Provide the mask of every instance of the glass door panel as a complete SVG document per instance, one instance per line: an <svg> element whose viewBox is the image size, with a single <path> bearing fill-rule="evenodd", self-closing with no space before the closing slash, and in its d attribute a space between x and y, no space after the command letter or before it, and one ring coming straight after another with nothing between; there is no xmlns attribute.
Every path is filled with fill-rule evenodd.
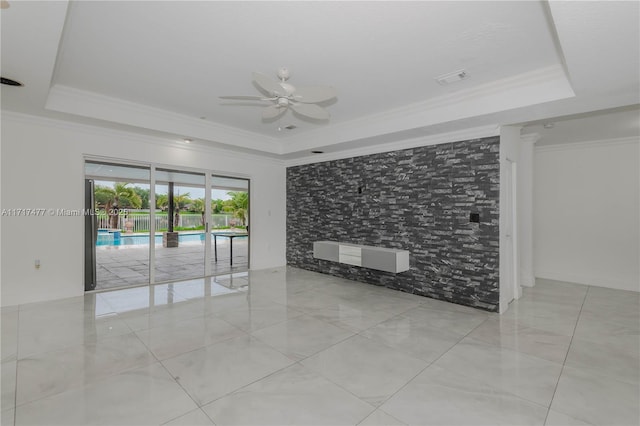
<svg viewBox="0 0 640 426"><path fill-rule="evenodd" d="M249 264L249 181L244 179L212 175L211 180L210 196L211 200L211 215L210 219L211 229L211 275L221 275L233 272L248 271Z"/></svg>
<svg viewBox="0 0 640 426"><path fill-rule="evenodd" d="M156 203L155 218L155 282L174 281L205 276L205 255L206 211L205 174L165 169L156 169L155 174L155 197Z"/></svg>
<svg viewBox="0 0 640 426"><path fill-rule="evenodd" d="M85 161L85 209L94 209L94 214L86 214L85 219L85 290L101 290L149 283L150 276L149 261L149 224L150 220L149 201L150 167L133 166L94 161Z"/></svg>

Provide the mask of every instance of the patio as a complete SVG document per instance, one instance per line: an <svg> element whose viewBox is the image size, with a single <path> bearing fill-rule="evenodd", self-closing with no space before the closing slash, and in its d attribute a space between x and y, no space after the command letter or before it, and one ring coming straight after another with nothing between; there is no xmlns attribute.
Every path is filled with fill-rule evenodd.
<svg viewBox="0 0 640 426"><path fill-rule="evenodd" d="M101 290L132 285L149 284L149 249L147 245L122 246L101 246L96 248L97 278L96 290ZM204 276L204 245L198 241L194 243L183 243L177 248L166 248L156 245L155 250L156 265L155 282L175 281ZM214 260L212 247L211 275L227 274L233 272L246 271L248 267L248 238L236 238L233 243L233 266L230 265L229 248L229 239L221 238L217 241L218 261Z"/></svg>

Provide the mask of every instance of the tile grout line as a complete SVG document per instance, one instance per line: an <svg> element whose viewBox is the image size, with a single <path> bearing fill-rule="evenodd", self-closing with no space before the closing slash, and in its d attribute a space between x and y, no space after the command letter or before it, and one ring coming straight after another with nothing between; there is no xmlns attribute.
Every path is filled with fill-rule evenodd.
<svg viewBox="0 0 640 426"><path fill-rule="evenodd" d="M369 413L355 425L359 424L382 406L387 401L406 386L411 381L444 355L448 352L478 327L489 319L488 315L484 320L460 338L460 340L437 358L429 363L395 392L382 401L378 406L372 404L364 400L360 397L344 387L318 372L312 371L319 376L343 390L352 395L360 401L373 407L373 411ZM308 368L301 363L305 360L327 350L356 336L361 337L373 342L374 340L361 334L361 333L377 326L382 323L398 317L402 317L405 313L411 310L423 306L421 302L418 306L407 309L397 314L393 315L389 318L357 332L343 328L343 329L354 333L354 334L319 351L295 362L304 368ZM416 359L421 361L423 360L380 342L379 343L383 346L402 354ZM436 308L435 311L439 312Z"/></svg>
<svg viewBox="0 0 640 426"><path fill-rule="evenodd" d="M228 392L207 402L203 402L201 405L194 401L200 410L201 409L204 413L203 407L221 399L231 395L240 391L258 382L274 375L281 372L286 369L298 363L297 361L291 360L293 362L266 375L238 388ZM215 420L214 422L207 414L207 416L215 425ZM272 349L276 350L275 349L268 346ZM259 342L264 344L262 341ZM252 335L248 337L253 337ZM277 349L276 351L280 353ZM284 357L285 355L281 353Z"/></svg>
<svg viewBox="0 0 640 426"><path fill-rule="evenodd" d="M410 383L414 379L435 362L452 349L461 341L476 329L486 322L490 318L487 316L483 321L473 328L463 336L460 339L457 343L453 345L437 358L429 363L395 392L382 401L378 406L376 406L364 400L346 388L318 372L312 371L329 382L342 389L364 403L375 408L355 425L359 424L377 410L387 401ZM354 334L319 351L295 362L304 368L307 368L301 362L309 358L327 350L343 342L356 336L361 337L373 342L374 340L361 334L362 333L382 323L398 317L402 317L406 312L420 307L424 307L422 302L419 305L405 310L399 313L393 315L387 319L372 325L362 330L355 332L346 328L339 327L347 331L353 332ZM421 361L423 360L380 342L381 345L402 354L416 359ZM441 312L437 309L432 309L437 312ZM232 393L240 390L241 389L231 392ZM269 375L264 378L271 376Z"/></svg>
<svg viewBox="0 0 640 426"><path fill-rule="evenodd" d="M202 405L197 402L172 374L164 364L163 361L178 357L205 348L237 338L242 336L238 336L234 337L230 337L220 341L216 342L179 354L166 358L163 360L158 359L153 352L149 349L151 353L158 361L169 375L205 415L215 424L215 421L201 408L204 406L238 391L254 383L272 375L289 367L294 364L290 364L250 383L211 400L204 403ZM281 352L251 335L251 333L240 328L221 318L217 317L212 312L206 315L203 313L202 319L209 317L219 320L241 331L247 337L255 339L285 356L287 355L281 353ZM215 296L212 295L205 298L211 299ZM185 413L181 415L188 414L189 413Z"/></svg>
<svg viewBox="0 0 640 426"><path fill-rule="evenodd" d="M417 377L430 367L459 344L470 334L489 319L488 315L483 321L468 332L463 336L453 345L448 349L432 361L430 362L422 369L395 392L387 397L380 405L380 407L403 389Z"/></svg>
<svg viewBox="0 0 640 426"><path fill-rule="evenodd" d="M568 347L567 352L563 361L561 370L555 385L553 394L547 409L547 413L545 417L544 424L546 424L551 408L553 404L559 383L565 368L566 361L568 357L578 324L580 320L581 314L591 286L587 286L587 290L583 298L576 320Z"/></svg>
<svg viewBox="0 0 640 426"><path fill-rule="evenodd" d="M99 377L87 382L83 381L83 383L74 385L56 393L39 397L22 403L21 407L49 398L81 388L85 386L101 382L108 379L145 367L154 363L153 361L151 364L145 365L131 366L119 371L100 377ZM94 345L98 346L98 341L91 343L82 343L48 351L31 354L21 360L25 360L31 357L52 353L61 352L73 349ZM107 339L119 338L124 336L133 335L136 339L140 340L140 339L136 332L130 329L126 323L125 325L131 330L127 333L121 334L104 338ZM17 411L17 367L16 369L16 388L14 402L14 406ZM159 361L148 347L141 341L142 344L153 358Z"/></svg>
<svg viewBox="0 0 640 426"><path fill-rule="evenodd" d="M137 340L145 347L155 361L150 364L157 363L161 364L166 371L166 368L162 362L145 342L140 337L138 333L146 331L151 329L134 330L120 314L114 310L108 314L113 314L114 318L120 320L129 332L121 334L111 337L118 337L128 335L134 335ZM15 424L17 413L18 363L18 348L20 311L19 308L17 312L18 320L16 326L16 365L13 406L14 412L13 422ZM100 378L99 380L92 382L98 382L113 377L141 368L141 366L135 366ZM35 400L26 402L21 405L26 405L74 389L79 387L74 387L61 392L39 398ZM88 343L82 343L68 346L54 350L54 352L64 351L76 347L85 347ZM219 320L239 330L248 336L250 334L232 324L229 323L221 318L210 316L211 318ZM205 347L217 344L234 338L230 337L203 347ZM146 311L143 315L149 316L154 312L147 306ZM192 399L188 392L178 383L185 393ZM190 317L183 320L192 320L199 317ZM114 309L109 302L104 300L111 309ZM203 348L196 348L190 351L184 353L192 352ZM165 359L169 359L183 354L178 354ZM209 316L203 314L201 318L205 318ZM167 372L173 379L173 375L167 370ZM97 345L100 341L96 340L95 344ZM36 353L27 356L38 355ZM198 407L200 406L194 401Z"/></svg>
<svg viewBox="0 0 640 426"><path fill-rule="evenodd" d="M169 376L180 388L186 394L188 398L192 400L196 406L198 410L202 411L209 420L214 424L216 423L207 415L195 399L191 395L174 376L168 369L164 364L155 354L148 345L145 344L137 333L138 332L131 330L136 337L154 358L158 364L160 364ZM196 410L191 410L186 413L183 413L176 417L168 420L162 424L165 424ZM197 348L193 350L185 353L189 353L203 348ZM151 310L147 311L147 315L151 315ZM146 331L151 329L145 330L138 330L141 331ZM170 359L174 357L170 357L165 359ZM203 312L203 314L203 320L205 317ZM175 356L179 356L183 354L179 354ZM226 339L224 341L231 339L232 338ZM215 343L211 344L214 345Z"/></svg>
<svg viewBox="0 0 640 426"><path fill-rule="evenodd" d="M356 333L352 334L329 346L298 360L294 360L288 355L260 339L248 333L251 338L255 338L261 343L274 350L294 362L281 368L238 388L205 403L201 406L207 405L240 391L245 388L279 373L295 365L298 365L303 368L309 369L301 363L303 361L350 339L359 334ZM368 416L378 408L374 406L333 381L321 374L310 369L308 370L350 394L359 400L371 406L375 409L366 415Z"/></svg>
<svg viewBox="0 0 640 426"><path fill-rule="evenodd" d="M176 378L168 369L161 360L159 360L155 354L149 349L148 350L152 355L176 384L179 386L182 391L186 394L189 399L191 399L198 409L201 410L201 406L198 403ZM172 419L170 419L163 423L164 424L176 419L195 410L191 410L186 413L183 413L176 417ZM142 340L138 337L139 340L147 347ZM208 418L210 417L204 413ZM211 418L210 420L215 424Z"/></svg>
<svg viewBox="0 0 640 426"><path fill-rule="evenodd" d="M173 376L166 366L164 365L163 361L205 348L225 342L235 337L229 337L192 350L184 353L165 358L164 360L159 359L158 357L142 339L142 333L150 329L134 331L130 325L124 320L120 318L128 332L136 335L136 340L140 341L151 355L150 361L161 364L163 368L194 403L198 409L193 409L183 413L174 419L168 420L165 424L197 410L202 411L209 420L215 424L212 418L207 414L202 407L239 392L256 383L278 374L292 367L297 366L301 368L307 368L303 363L308 359L330 349L347 341L355 336L363 337L369 340L374 340L362 334L372 329L387 321L405 316L409 312L417 308L428 309L421 301L417 306L405 309L398 313L391 312L392 316L369 326L358 331L357 328L350 329L336 324L322 318L316 318L309 312L295 308L290 308L284 301L270 300L268 306L275 306L293 310L323 323L337 327L349 332L350 335L318 351L297 360L289 356L267 343L253 336L249 326L249 331L245 330L222 318L210 313L205 316L206 308L203 308L202 315L195 318L200 320L208 318L213 318L242 331L242 336L248 336L256 339L270 348L288 358L292 363L287 365L249 383L201 405L196 402L194 398L186 390ZM470 335L485 323L495 319L491 316L486 316L482 321L457 340L454 344L432 361L429 362L412 377L405 382L399 389L392 393L376 405L366 401L318 372L310 369L313 373L355 397L359 401L364 403L373 408L364 418L354 424L361 423L378 410L387 413L380 408L397 395L419 376L454 349L467 338L473 339ZM579 310L576 315L573 329L563 361L557 361L561 366L552 395L547 408L544 420L546 424L562 376L565 368L578 325L580 324L582 312L587 300L589 300L588 295L595 291L596 287L590 286L586 286ZM18 363L19 341L20 335L19 331L21 322L25 320L23 313L18 308L16 326L16 363L14 392L13 405L14 410L13 417L14 425L17 420L17 391L20 386L18 383ZM273 326L289 322L295 322L295 318L289 319L287 318L276 323L258 329L253 331L258 331ZM399 353L418 359L420 359L398 348L388 346L382 342L377 342ZM313 287L298 293L310 292L322 287ZM132 370L131 368L126 370L108 375L111 376L118 375ZM204 298L213 301L214 295L209 295ZM153 313L147 308L146 316L148 317ZM532 402L537 405L544 405L533 402L521 397L517 398ZM440 312L439 309L428 308L432 311ZM120 317L121 313L114 312L117 318ZM455 314L467 315L463 311ZM193 320L194 318L185 318L184 321ZM382 294L378 295L375 296L383 297L387 295ZM559 410L558 412L565 414L562 410ZM575 340L578 342L580 337ZM173 321L169 324L174 324ZM533 356L529 354L524 355ZM26 337L30 336L25 334Z"/></svg>
<svg viewBox="0 0 640 426"><path fill-rule="evenodd" d="M198 411L202 412L212 423L213 425L217 425L213 421L206 413L202 408L198 406L197 408L189 411L185 413L181 414L176 417L169 420L159 425L162 426L166 425L169 423L193 412Z"/></svg>

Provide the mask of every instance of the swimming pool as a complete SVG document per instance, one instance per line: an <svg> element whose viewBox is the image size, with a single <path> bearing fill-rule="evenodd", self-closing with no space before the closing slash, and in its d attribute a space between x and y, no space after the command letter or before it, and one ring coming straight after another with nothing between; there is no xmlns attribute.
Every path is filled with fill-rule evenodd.
<svg viewBox="0 0 640 426"><path fill-rule="evenodd" d="M96 242L96 246L107 246L140 245L148 245L149 241L149 235L124 235L119 232L99 230ZM179 243L204 243L205 237L205 233L179 233ZM155 234L155 245L162 245L162 234Z"/></svg>

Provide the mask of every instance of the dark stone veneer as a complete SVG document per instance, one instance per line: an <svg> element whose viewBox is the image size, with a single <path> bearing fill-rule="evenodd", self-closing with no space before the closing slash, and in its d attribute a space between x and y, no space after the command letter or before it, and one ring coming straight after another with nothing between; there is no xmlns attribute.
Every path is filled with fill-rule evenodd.
<svg viewBox="0 0 640 426"><path fill-rule="evenodd" d="M499 136L428 146L287 168L287 263L292 266L377 285L495 312L499 301ZM326 261L313 259L313 241L328 240L409 250L411 270L395 274ZM470 223L470 213L479 213L481 223Z"/></svg>

